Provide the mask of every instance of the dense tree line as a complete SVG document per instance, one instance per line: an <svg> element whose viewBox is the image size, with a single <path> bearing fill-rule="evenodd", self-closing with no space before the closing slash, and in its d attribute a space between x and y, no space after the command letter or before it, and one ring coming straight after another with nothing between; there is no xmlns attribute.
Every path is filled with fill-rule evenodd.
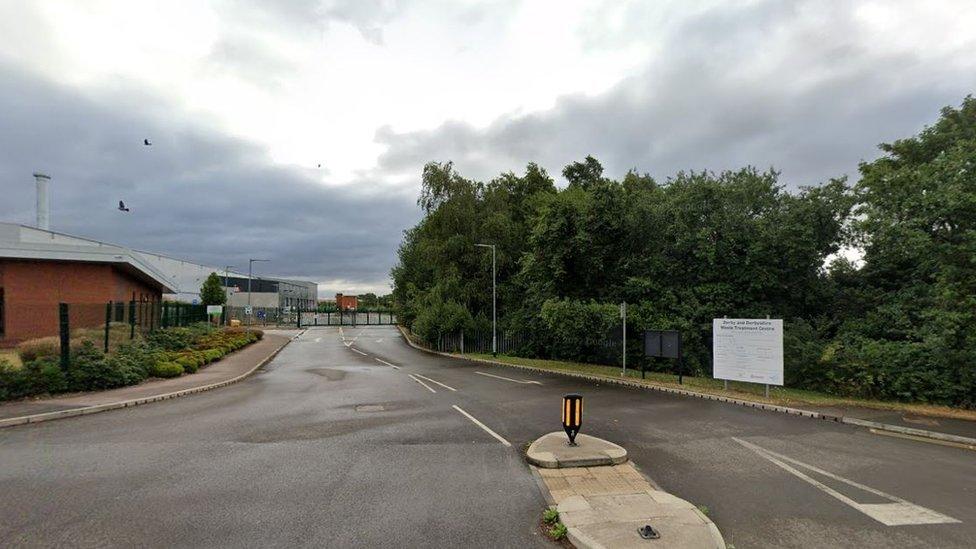
<svg viewBox="0 0 976 549"><path fill-rule="evenodd" d="M393 273L395 305L401 321L426 340L459 330L488 330L491 316L491 253L476 243L497 244L500 328L527 333L522 355L605 362L603 341L620 328L616 303L629 302L629 330L678 328L684 335L688 369L699 375L711 375L711 320L719 317L784 318L786 385L870 397L976 406L976 102L971 96L958 108L945 108L939 121L916 136L880 146L883 156L861 166L856 184L840 178L789 193L778 181L778 172L751 168L722 172L681 172L661 182L633 170L618 181L605 177L600 163L591 157L567 166L562 173L569 185L560 189L542 168L530 163L523 174L505 173L487 183L466 179L448 162L425 166L419 204L426 216L405 235ZM640 342L633 338L627 361L642 361ZM842 250L858 250L860 260L847 260ZM649 363L648 367L669 368L667 363Z"/></svg>

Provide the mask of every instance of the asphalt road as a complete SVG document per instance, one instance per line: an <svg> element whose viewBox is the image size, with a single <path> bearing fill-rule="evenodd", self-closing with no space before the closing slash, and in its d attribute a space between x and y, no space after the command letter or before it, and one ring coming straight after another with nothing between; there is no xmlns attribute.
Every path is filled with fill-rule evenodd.
<svg viewBox="0 0 976 549"><path fill-rule="evenodd" d="M534 528L544 501L519 454L521 446L558 427L560 396L567 392L582 392L586 400L583 432L625 445L635 463L664 489L704 507L734 547L972 547L976 534L976 452L875 435L863 429L718 403L434 356L409 348L392 326L312 329L288 346L262 373L228 388L147 406L72 419L0 430L0 545L296 546L548 546Z"/></svg>

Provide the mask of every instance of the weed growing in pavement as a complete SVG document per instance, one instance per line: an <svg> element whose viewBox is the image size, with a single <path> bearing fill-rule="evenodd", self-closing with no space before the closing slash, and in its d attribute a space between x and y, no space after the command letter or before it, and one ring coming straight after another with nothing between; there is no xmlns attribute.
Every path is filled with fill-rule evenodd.
<svg viewBox="0 0 976 549"><path fill-rule="evenodd" d="M559 512L554 508L547 508L543 513L543 521L547 524L552 525L558 522L559 518Z"/></svg>
<svg viewBox="0 0 976 549"><path fill-rule="evenodd" d="M547 533L551 539L558 541L564 539L567 534L567 527L562 523L560 522L548 529Z"/></svg>
<svg viewBox="0 0 976 549"><path fill-rule="evenodd" d="M706 506L702 505L698 505L697 508L701 513L707 517L709 514L709 508Z"/></svg>

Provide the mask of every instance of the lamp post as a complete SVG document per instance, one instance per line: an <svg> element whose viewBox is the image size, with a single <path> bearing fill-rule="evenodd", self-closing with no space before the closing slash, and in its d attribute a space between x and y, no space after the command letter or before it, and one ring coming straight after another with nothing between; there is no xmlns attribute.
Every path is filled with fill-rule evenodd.
<svg viewBox="0 0 976 549"><path fill-rule="evenodd" d="M251 308L251 285L253 266L253 262L268 262L271 260L263 259L254 259L249 259L248 278L248 293L247 304L248 326L250 326L251 322L251 317L252 313Z"/></svg>
<svg viewBox="0 0 976 549"><path fill-rule="evenodd" d="M493 356L497 356L497 331L496 298L496 245L492 244L482 244L474 244L478 247L490 248L492 252L492 310L493 314L492 325L492 352Z"/></svg>
<svg viewBox="0 0 976 549"><path fill-rule="evenodd" d="M224 311L223 317L229 324L229 311L227 308L229 305L229 295L228 279L229 269L237 266L231 265L225 266L224 287L225 296Z"/></svg>

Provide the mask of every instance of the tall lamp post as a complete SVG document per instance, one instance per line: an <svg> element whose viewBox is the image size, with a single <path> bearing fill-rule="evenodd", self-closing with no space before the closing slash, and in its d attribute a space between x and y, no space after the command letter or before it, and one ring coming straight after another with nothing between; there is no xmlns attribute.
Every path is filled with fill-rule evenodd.
<svg viewBox="0 0 976 549"><path fill-rule="evenodd" d="M492 244L482 244L474 244L478 247L490 248L492 252L492 310L493 314L492 325L492 352L493 356L497 356L497 333L496 282L496 245Z"/></svg>
<svg viewBox="0 0 976 549"><path fill-rule="evenodd" d="M248 326L250 326L251 322L251 317L252 313L251 308L251 285L253 266L253 262L268 262L271 260L265 259L255 259L251 258L253 259L249 259L248 278L248 291L247 304Z"/></svg>
<svg viewBox="0 0 976 549"><path fill-rule="evenodd" d="M224 312L223 317L229 325L229 320L230 318L228 306L229 296L228 276L230 268L234 268L237 266L229 265L225 266L224 287L225 297Z"/></svg>

